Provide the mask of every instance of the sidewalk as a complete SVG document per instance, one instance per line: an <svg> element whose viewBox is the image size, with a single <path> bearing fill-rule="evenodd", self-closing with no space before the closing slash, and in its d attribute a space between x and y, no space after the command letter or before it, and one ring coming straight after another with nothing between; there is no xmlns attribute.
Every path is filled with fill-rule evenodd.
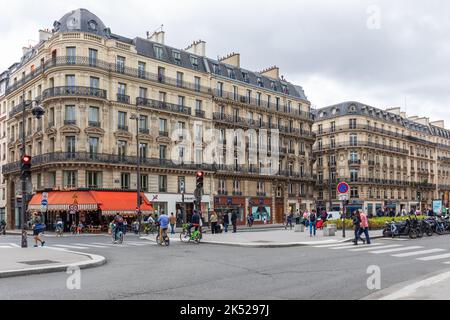
<svg viewBox="0 0 450 320"><path fill-rule="evenodd" d="M204 234L201 243L219 245L223 245L243 247L264 248L289 247L302 246L312 246L316 245L349 242L353 240L353 230L346 230L346 238L343 238L342 231L337 231L335 237L325 237L322 230L317 230L317 237L310 237L309 232L296 232L293 230L266 230L250 232L242 232L238 229L237 233L229 233L214 234L208 233ZM373 239L382 237L382 230L370 231L370 235ZM156 235L140 237L149 241L155 241ZM176 242L180 241L178 232L176 235L170 235L171 240Z"/></svg>
<svg viewBox="0 0 450 320"><path fill-rule="evenodd" d="M100 266L106 263L106 259L101 256L89 254L40 247L38 248L14 248L2 249L0 264L0 278L55 272L59 272L66 271L68 267L78 267L82 269Z"/></svg>

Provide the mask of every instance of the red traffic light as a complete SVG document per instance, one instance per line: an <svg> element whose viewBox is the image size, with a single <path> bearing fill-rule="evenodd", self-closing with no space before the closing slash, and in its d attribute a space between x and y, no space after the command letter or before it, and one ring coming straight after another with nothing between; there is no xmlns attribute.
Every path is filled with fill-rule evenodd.
<svg viewBox="0 0 450 320"><path fill-rule="evenodd" d="M31 162L31 156L25 155L22 157L22 163L25 164L30 164Z"/></svg>
<svg viewBox="0 0 450 320"><path fill-rule="evenodd" d="M202 171L198 171L196 175L198 178L199 176L199 178L204 176L204 173Z"/></svg>

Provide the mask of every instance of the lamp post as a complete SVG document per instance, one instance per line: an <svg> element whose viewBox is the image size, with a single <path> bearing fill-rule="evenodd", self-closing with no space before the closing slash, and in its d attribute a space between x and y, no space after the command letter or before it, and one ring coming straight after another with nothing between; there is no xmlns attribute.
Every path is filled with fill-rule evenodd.
<svg viewBox="0 0 450 320"><path fill-rule="evenodd" d="M136 122L136 133L137 155L137 201L138 221L139 225L138 226L138 233L140 237L142 221L141 202L141 183L140 166L141 158L140 151L139 130L139 122L140 118L139 113L140 109L138 105L138 103L136 103L136 114L131 115L130 119L135 120Z"/></svg>
<svg viewBox="0 0 450 320"><path fill-rule="evenodd" d="M23 105L22 116L22 135L21 158L21 173L20 177L21 183L21 192L22 196L20 216L22 233L21 231L21 248L28 248L27 237L27 232L25 228L25 218L27 195L26 187L27 183L27 178L24 166L22 162L26 155L26 138L25 134L26 132L25 128L26 120L26 108L31 105L32 106L31 110L33 115L38 119L41 119L45 112L44 108L40 105L39 105L37 100L25 101L25 93L23 90L22 95L22 101ZM31 162L31 158L27 159Z"/></svg>

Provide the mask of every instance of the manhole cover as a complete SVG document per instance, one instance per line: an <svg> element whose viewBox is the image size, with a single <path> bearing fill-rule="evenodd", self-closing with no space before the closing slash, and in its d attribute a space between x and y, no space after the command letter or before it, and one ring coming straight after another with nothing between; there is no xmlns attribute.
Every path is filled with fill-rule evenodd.
<svg viewBox="0 0 450 320"><path fill-rule="evenodd" d="M36 260L34 261L28 261L18 262L22 264L33 265L38 265L51 264L55 264L60 262L48 260Z"/></svg>

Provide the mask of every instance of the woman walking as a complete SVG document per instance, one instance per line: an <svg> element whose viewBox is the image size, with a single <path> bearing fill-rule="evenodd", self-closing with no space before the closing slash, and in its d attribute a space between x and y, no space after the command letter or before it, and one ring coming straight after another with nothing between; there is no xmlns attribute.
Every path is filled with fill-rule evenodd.
<svg viewBox="0 0 450 320"><path fill-rule="evenodd" d="M365 240L361 238L360 233L360 229L361 219L359 211L357 211L355 215L353 217L353 221L355 238L353 241L354 245L358 245L358 240L361 240L365 245Z"/></svg>
<svg viewBox="0 0 450 320"><path fill-rule="evenodd" d="M314 237L316 237L317 225L316 226L317 220L317 216L315 210L314 210L310 213L309 218L310 236L311 238L312 236L312 232L314 228Z"/></svg>

